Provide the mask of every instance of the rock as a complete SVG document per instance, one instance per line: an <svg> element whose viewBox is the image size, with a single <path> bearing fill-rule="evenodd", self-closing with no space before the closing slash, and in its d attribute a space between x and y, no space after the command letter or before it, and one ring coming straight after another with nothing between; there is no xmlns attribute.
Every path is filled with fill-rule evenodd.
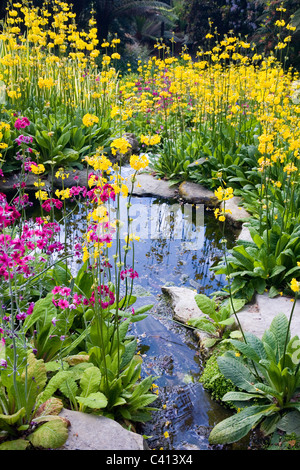
<svg viewBox="0 0 300 470"><path fill-rule="evenodd" d="M265 330L268 329L274 317L280 313L284 313L289 318L293 304L290 298L278 296L274 298L270 298L267 293L260 295L256 294L254 301L247 305L241 310L237 314L243 330L254 334L261 339ZM297 300L291 324L291 336L300 335L300 300Z"/></svg>
<svg viewBox="0 0 300 470"><path fill-rule="evenodd" d="M60 416L69 420L71 424L69 428L69 436L65 444L58 450L143 450L148 448L142 436L127 430L123 428L120 424L113 420L103 416L100 416L64 409L60 412Z"/></svg>
<svg viewBox="0 0 300 470"><path fill-rule="evenodd" d="M83 186L87 186L87 181L88 176L87 173L87 169L80 170L70 169L71 170L66 170L65 173L69 176L63 180L60 178L56 178L55 174L57 170L54 171L53 183L53 187L61 189L64 186L65 189L77 185L82 187ZM48 182L50 186L51 184L51 179L52 181L51 173L49 173L48 176ZM93 168L89 168L89 173L93 172Z"/></svg>
<svg viewBox="0 0 300 470"><path fill-rule="evenodd" d="M16 184L17 185L20 183L21 179L20 180L21 174L19 173L15 173L10 175L6 175L4 178L0 178L0 192L7 193L15 192L16 188ZM38 176L32 173L28 173L26 177L26 191L29 192L37 191L38 190L34 183L38 181ZM39 178L44 182L47 183L47 181L44 176Z"/></svg>
<svg viewBox="0 0 300 470"><path fill-rule="evenodd" d="M248 227L243 224L242 227L242 229L238 236L238 241L254 242L253 241Z"/></svg>
<svg viewBox="0 0 300 470"><path fill-rule="evenodd" d="M173 286L169 287L163 286L161 289L163 293L169 296L174 318L176 320L183 323L186 323L192 318L198 317L202 315L202 313L197 305L195 300L195 296L196 292L194 290L184 287L179 287Z"/></svg>
<svg viewBox="0 0 300 470"><path fill-rule="evenodd" d="M225 210L229 209L232 212L226 214L227 219L232 225L241 227L243 222L244 221L250 218L250 214L242 207L239 205L241 201L241 198L234 196L234 197L226 201L225 206Z"/></svg>
<svg viewBox="0 0 300 470"><path fill-rule="evenodd" d="M150 196L164 198L168 198L172 199L177 197L177 187L169 185L168 181L158 179L148 173L143 173L137 175L135 180L132 194L136 196ZM131 190L132 184L130 176L128 176L126 183L129 189Z"/></svg>
<svg viewBox="0 0 300 470"><path fill-rule="evenodd" d="M178 191L180 196L185 202L199 204L204 204L209 207L215 207L219 205L219 202L217 198L214 194L214 192L196 183L190 182L185 181L179 185Z"/></svg>
<svg viewBox="0 0 300 470"><path fill-rule="evenodd" d="M241 310L236 313L241 324L243 331L252 333L261 339L264 332L269 328L272 321L275 316L280 313L284 313L289 318L292 307L291 298L283 297L270 298L266 292L265 294L255 296L255 300L248 304ZM170 296L174 319L186 324L189 319L203 315L201 311L198 307L194 299L196 292L190 289L183 287L164 287L161 288L163 293ZM298 335L300 338L300 298L296 304L291 324L291 336ZM201 332L197 335L200 342L207 336Z"/></svg>

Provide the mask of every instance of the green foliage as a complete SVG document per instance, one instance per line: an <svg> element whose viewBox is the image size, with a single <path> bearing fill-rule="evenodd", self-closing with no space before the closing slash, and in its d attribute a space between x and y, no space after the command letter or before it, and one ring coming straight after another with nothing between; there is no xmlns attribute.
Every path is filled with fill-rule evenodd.
<svg viewBox="0 0 300 470"><path fill-rule="evenodd" d="M280 224L274 223L270 229L264 231L262 235L256 230L250 226L249 228L253 242L239 242L233 249L229 250L227 258L222 260L219 264L212 268L217 274L224 274L229 275L232 280L231 287L232 294L246 299L250 301L255 293L263 294L266 289L269 289L269 296L272 297L277 295L284 290L289 293L288 285L292 278L298 276L300 268L297 263L300 259L300 232L298 227L291 234L281 231Z"/></svg>
<svg viewBox="0 0 300 470"><path fill-rule="evenodd" d="M88 129L84 127L80 116L75 116L70 122L70 117L60 113L55 114L45 115L42 117L37 117L31 124L29 128L30 135L33 137L33 147L38 154L39 163L42 163L49 167L70 166L77 164L81 165L81 160L87 151L92 152L98 145L107 146L111 131L110 130L109 123L95 124L92 128Z"/></svg>
<svg viewBox="0 0 300 470"><path fill-rule="evenodd" d="M213 347L217 342L223 340L224 336L237 337L239 336L239 331L233 331L231 332L227 330L234 325L235 321L234 313L240 310L245 305L245 300L241 299L234 299L225 301L222 306L216 302L203 294L197 294L195 297L196 304L205 316L196 317L189 320L188 324L208 334L208 338L204 338L203 342L206 347Z"/></svg>
<svg viewBox="0 0 300 470"><path fill-rule="evenodd" d="M15 374L10 374L8 370L1 371L0 392L0 429L6 438L5 442L0 445L0 450L24 450L29 447L40 448L54 448L61 447L66 440L68 435L66 422L58 416L63 406L61 401L50 397L43 402L43 395L47 380L46 368L44 362L35 358L36 357L30 352L27 357L27 363L23 361L22 373L16 378ZM60 386L59 381L56 386Z"/></svg>
<svg viewBox="0 0 300 470"><path fill-rule="evenodd" d="M275 317L270 326L269 330L266 330L261 340L251 333L245 333L246 342L235 340L228 340L240 353L240 357L231 351L218 358L218 365L221 372L227 379L231 380L240 391L228 392L223 396L223 400L232 402L241 411L216 425L212 431L209 438L211 443L230 443L238 441L248 434L250 430L259 424L264 434L269 435L282 426L282 422L287 423L295 422L295 415L298 423L300 407L298 396L300 384L300 374L297 347L299 343L298 337L290 338L289 322L285 314L280 314Z"/></svg>

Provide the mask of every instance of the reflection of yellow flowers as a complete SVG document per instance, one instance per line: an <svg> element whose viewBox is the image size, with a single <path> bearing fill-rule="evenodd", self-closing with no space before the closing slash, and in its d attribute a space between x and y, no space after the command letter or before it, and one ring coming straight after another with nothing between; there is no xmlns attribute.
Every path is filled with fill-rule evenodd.
<svg viewBox="0 0 300 470"><path fill-rule="evenodd" d="M134 170L138 171L147 167L149 163L148 157L144 154L140 154L142 155L132 155L130 158L130 165Z"/></svg>
<svg viewBox="0 0 300 470"><path fill-rule="evenodd" d="M125 240L126 244L130 242L131 241L140 241L140 237L136 235L133 233L130 234L125 236Z"/></svg>
<svg viewBox="0 0 300 470"><path fill-rule="evenodd" d="M84 125L84 126L89 127L93 126L94 124L99 122L99 118L97 116L88 113L83 116L82 121Z"/></svg>

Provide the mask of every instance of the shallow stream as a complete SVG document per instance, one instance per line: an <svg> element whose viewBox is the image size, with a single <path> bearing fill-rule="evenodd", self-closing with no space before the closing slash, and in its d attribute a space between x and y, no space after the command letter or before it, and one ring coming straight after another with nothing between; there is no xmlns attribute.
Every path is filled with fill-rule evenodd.
<svg viewBox="0 0 300 470"><path fill-rule="evenodd" d="M154 304L146 319L133 324L132 331L139 339L139 347L143 360L143 375L154 375L159 397L153 405L160 410L153 412L153 420L137 428L138 432L146 436L149 449L188 450L205 450L212 449L207 439L213 426L229 415L228 411L212 399L199 381L203 366L196 338L192 330L172 320L172 312L167 300L162 294L161 286L185 286L207 295L220 289L224 284L224 277L216 275L208 269L222 256L221 238L223 234L211 211L206 210L203 206L178 205L177 201L169 201L148 197L132 197L130 213L134 221L134 232L140 236L140 241L134 244L134 268L140 276L135 281L133 294L137 297L136 307L148 304ZM80 230L82 215L80 211L73 214L72 219L68 225L68 239L76 243L76 235L80 236ZM225 234L229 248L234 242L235 236L232 230L228 229ZM126 214L125 205L119 213ZM239 444L238 448L245 448L246 443Z"/></svg>

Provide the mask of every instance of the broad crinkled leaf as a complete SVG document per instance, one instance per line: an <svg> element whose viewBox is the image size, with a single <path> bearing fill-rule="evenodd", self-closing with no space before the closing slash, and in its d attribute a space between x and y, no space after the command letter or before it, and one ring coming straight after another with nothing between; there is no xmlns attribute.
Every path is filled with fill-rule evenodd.
<svg viewBox="0 0 300 470"><path fill-rule="evenodd" d="M244 408L241 412L237 413L230 417L222 421L215 426L209 436L209 442L212 444L228 444L236 442L246 436L250 430L258 424L264 417L268 416L276 411L275 405L265 405L261 406L252 406Z"/></svg>
<svg viewBox="0 0 300 470"><path fill-rule="evenodd" d="M47 422L38 427L36 431L35 431L28 438L33 446L38 448L40 447L48 449L56 449L62 446L66 441L68 437L68 429L67 422L59 418L52 420Z"/></svg>
<svg viewBox="0 0 300 470"><path fill-rule="evenodd" d="M246 366L240 361L230 356L220 356L217 360L218 365L221 372L226 378L230 380L239 388L246 391L251 392L255 392L255 389L253 385L256 380L254 376Z"/></svg>
<svg viewBox="0 0 300 470"><path fill-rule="evenodd" d="M58 415L61 411L63 407L63 404L61 400L57 398L53 397L51 397L51 398L41 405L39 407L35 414L34 418L33 419L44 416L53 415Z"/></svg>

